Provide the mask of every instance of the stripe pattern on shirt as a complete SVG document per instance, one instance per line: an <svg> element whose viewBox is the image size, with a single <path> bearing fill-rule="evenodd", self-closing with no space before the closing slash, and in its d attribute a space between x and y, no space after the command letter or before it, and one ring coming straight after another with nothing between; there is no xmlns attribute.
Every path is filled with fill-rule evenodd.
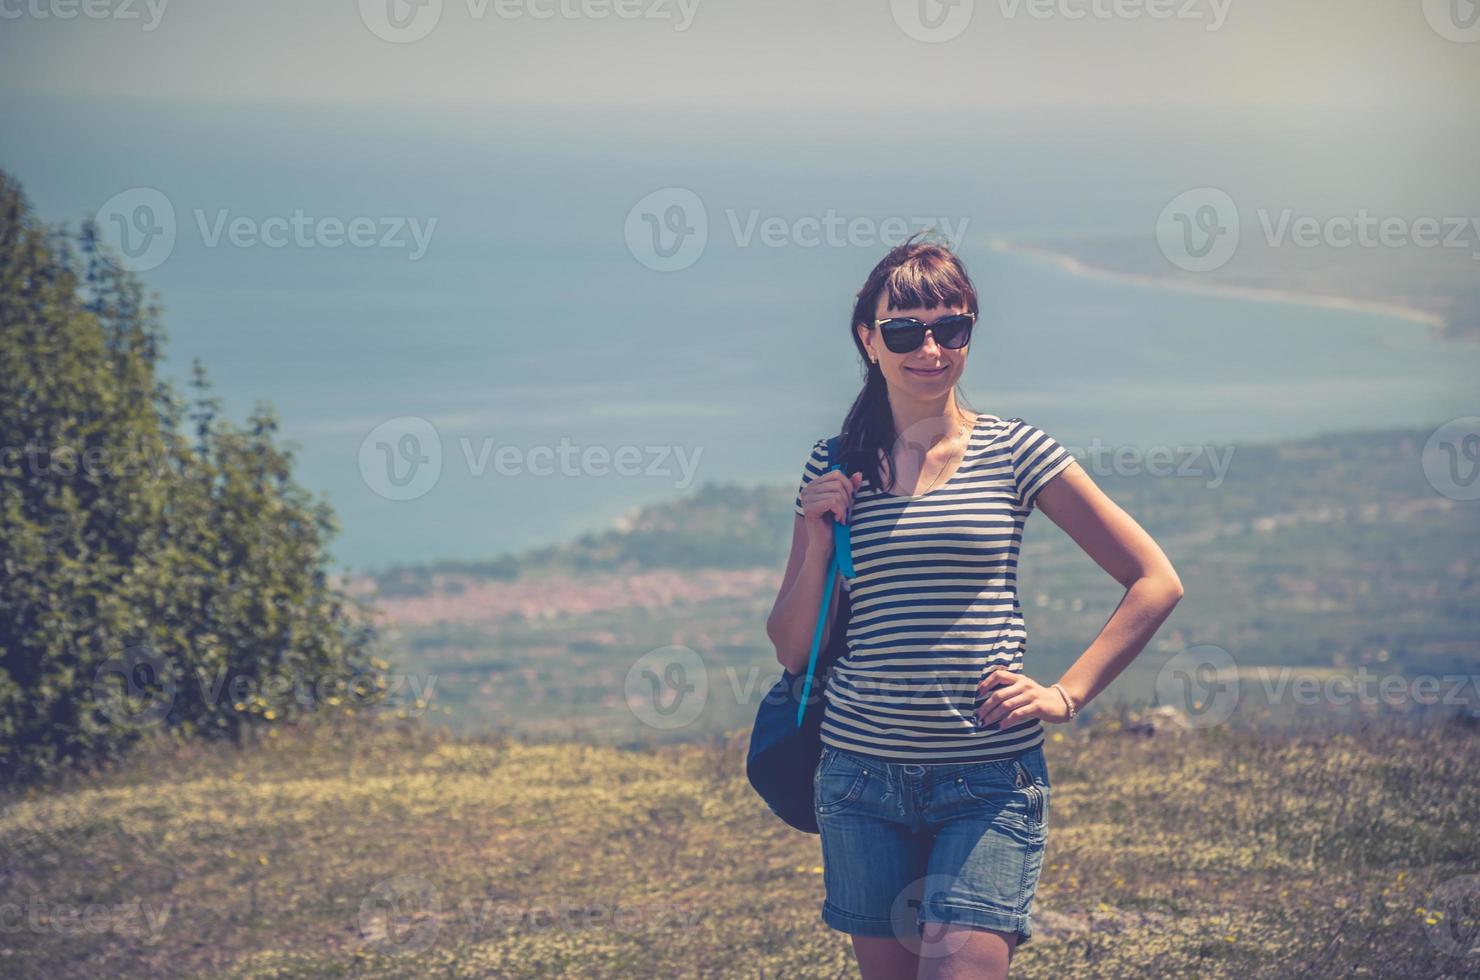
<svg viewBox="0 0 1480 980"><path fill-rule="evenodd" d="M1008 758L1041 744L1045 735L1040 719L1030 719L1001 732L976 728L977 686L994 666L1022 672L1028 639L1017 591L1017 566L1025 523L1042 488L1075 459L1045 431L1017 417L1005 420L983 413L977 418L960 465L946 481L924 494L908 497L884 493L865 479L854 495L850 518L855 579L845 580L853 610L847 626L847 652L839 659L826 689L822 744L890 761L926 764L959 764ZM802 516L801 490L825 471L826 438L815 442L794 502L794 512Z"/></svg>

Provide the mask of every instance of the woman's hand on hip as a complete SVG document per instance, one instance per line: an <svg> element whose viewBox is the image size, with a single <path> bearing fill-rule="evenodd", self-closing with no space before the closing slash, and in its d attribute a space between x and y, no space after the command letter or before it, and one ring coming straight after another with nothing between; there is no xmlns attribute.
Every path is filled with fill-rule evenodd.
<svg viewBox="0 0 1480 980"><path fill-rule="evenodd" d="M1058 691L1051 687L1045 687L1023 674L1013 672L1001 667L994 667L979 684L978 695L984 697L984 702L976 709L980 727L1003 730L1035 717L1045 722L1064 723L1070 720L1068 708Z"/></svg>

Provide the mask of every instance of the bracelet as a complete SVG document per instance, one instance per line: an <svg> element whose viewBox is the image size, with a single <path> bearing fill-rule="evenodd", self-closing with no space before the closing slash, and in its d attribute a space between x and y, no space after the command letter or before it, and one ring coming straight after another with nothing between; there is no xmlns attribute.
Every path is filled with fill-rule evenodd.
<svg viewBox="0 0 1480 980"><path fill-rule="evenodd" d="M1070 721L1077 716L1077 708L1073 700L1067 693L1060 683L1056 683L1050 686L1059 691L1068 709Z"/></svg>

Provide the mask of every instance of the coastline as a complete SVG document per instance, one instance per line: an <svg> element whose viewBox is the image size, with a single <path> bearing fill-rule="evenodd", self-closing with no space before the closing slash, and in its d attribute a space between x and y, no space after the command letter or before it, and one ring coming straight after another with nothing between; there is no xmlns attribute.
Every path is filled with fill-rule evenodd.
<svg viewBox="0 0 1480 980"><path fill-rule="evenodd" d="M1396 303L1282 289L1211 283L1193 283L1162 276L1114 271L1088 264L1066 253L1039 246L1001 238L994 238L988 243L991 250L1025 256L1049 263L1075 276L1153 288L1267 302L1274 302L1386 316L1428 326L1442 332L1448 322L1442 315Z"/></svg>

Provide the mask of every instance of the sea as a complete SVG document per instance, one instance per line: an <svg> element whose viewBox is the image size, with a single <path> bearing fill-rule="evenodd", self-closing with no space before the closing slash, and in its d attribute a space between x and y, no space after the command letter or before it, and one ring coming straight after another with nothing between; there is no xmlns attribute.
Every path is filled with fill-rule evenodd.
<svg viewBox="0 0 1480 980"><path fill-rule="evenodd" d="M355 574L406 563L493 558L614 526L635 508L692 494L706 481L795 486L813 441L836 431L862 380L847 321L868 270L907 233L931 227L956 245L979 291L982 310L961 387L971 410L1028 419L1073 449L1094 445L1184 451L1372 428L1433 426L1474 414L1480 345L1435 340L1423 324L1387 315L1177 291L1076 276L1041 259L990 247L994 240L1105 234L1152 237L1162 208L1186 190L1220 188L1245 207L1319 214L1480 215L1470 141L1456 154L1435 146L1421 120L1374 120L1370 131L1287 114L1101 113L1008 110L909 117L811 109L624 110L608 106L224 104L6 95L0 102L0 167L20 181L39 217L75 228L93 216L161 303L167 338L165 370L182 391L198 358L234 421L267 404L294 448L296 479L335 509L341 528L331 547L335 569Z"/></svg>

